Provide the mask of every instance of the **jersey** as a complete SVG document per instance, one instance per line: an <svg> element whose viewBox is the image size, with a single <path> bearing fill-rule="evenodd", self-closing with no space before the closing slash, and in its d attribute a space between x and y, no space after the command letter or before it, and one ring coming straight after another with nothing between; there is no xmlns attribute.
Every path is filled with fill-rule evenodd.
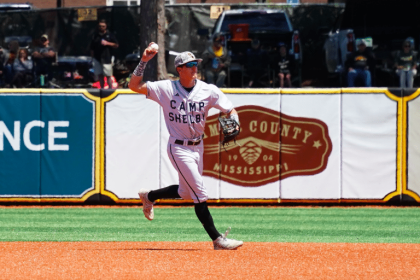
<svg viewBox="0 0 420 280"><path fill-rule="evenodd" d="M209 110L214 107L225 113L229 113L233 109L233 105L223 92L214 85L208 84L196 79L196 84L191 92L186 91L178 81L165 80L156 82L147 82L147 90L148 88L147 98L152 100L161 105L167 128L170 135L176 139L185 140L189 139L194 140L202 138L204 133L205 125Z"/></svg>

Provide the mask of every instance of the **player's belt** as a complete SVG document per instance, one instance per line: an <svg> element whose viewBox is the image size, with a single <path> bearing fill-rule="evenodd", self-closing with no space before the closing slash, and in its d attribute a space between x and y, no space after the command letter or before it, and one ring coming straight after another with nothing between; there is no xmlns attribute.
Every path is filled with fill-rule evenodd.
<svg viewBox="0 0 420 280"><path fill-rule="evenodd" d="M189 141L188 140L187 145L199 145L201 141L202 140L197 140L199 141ZM185 141L176 139L174 142L175 144L182 145L185 143L183 142Z"/></svg>

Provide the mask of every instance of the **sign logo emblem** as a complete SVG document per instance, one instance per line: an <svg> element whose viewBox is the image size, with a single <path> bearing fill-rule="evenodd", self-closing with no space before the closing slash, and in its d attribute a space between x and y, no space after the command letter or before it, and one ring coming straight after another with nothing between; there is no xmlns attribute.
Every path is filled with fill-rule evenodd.
<svg viewBox="0 0 420 280"><path fill-rule="evenodd" d="M213 177L237 185L249 187L255 187L278 181L293 176L314 175L320 173L326 168L332 148L332 144L328 132L328 128L325 123L317 119L288 116L280 112L257 106L250 105L236 108L241 122L241 132L237 140L240 146L233 143L226 147L227 153L220 144L221 136L219 124L217 119L218 115L211 116L207 120L204 139L204 168L203 175Z"/></svg>

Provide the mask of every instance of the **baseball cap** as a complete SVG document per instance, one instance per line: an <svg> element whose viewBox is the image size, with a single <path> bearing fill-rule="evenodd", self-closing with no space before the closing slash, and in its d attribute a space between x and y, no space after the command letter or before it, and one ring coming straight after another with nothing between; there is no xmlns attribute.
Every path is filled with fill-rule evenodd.
<svg viewBox="0 0 420 280"><path fill-rule="evenodd" d="M183 52L181 53L175 57L174 64L175 64L175 68L179 66L183 65L189 62L194 61L200 62L203 60L199 58L196 58L194 54L190 52Z"/></svg>
<svg viewBox="0 0 420 280"><path fill-rule="evenodd" d="M48 35L47 34L43 34L41 37L41 39L44 38L47 40L48 40Z"/></svg>

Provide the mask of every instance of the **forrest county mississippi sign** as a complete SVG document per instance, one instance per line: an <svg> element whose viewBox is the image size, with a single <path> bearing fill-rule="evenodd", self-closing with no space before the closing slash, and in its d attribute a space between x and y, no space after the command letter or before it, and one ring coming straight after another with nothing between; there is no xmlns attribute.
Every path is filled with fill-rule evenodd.
<svg viewBox="0 0 420 280"><path fill-rule="evenodd" d="M314 175L320 173L326 168L332 148L332 144L328 132L328 128L325 123L317 119L288 116L280 112L262 107L249 105L236 108L241 124L241 132L237 140L240 146L232 143L226 147L227 153L220 145L220 129L216 115L209 117L206 126L204 140L204 175L220 179L233 184L242 186L255 187L263 185L293 176L308 175Z"/></svg>

